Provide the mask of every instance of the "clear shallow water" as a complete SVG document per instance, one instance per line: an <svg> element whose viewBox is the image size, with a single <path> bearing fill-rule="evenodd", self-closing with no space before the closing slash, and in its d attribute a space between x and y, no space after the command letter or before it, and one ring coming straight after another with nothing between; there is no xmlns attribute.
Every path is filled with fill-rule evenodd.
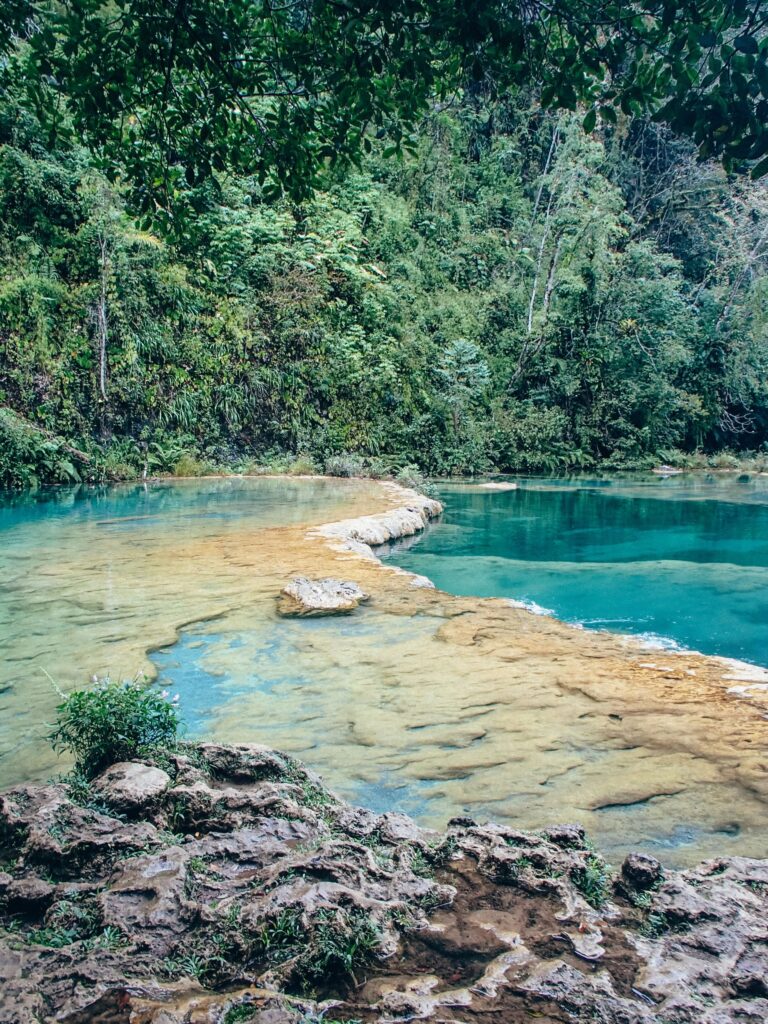
<svg viewBox="0 0 768 1024"><path fill-rule="evenodd" d="M702 670L696 661L652 656L663 668L662 690L645 683L658 674L628 661L625 644L501 607L409 588L406 580L366 560L341 561L321 543L306 541L306 526L380 510L389 498L375 485L352 481L281 480L206 480L55 492L51 497L10 499L0 510L0 786L52 774L58 766L44 740L58 697L50 676L65 690L85 683L92 674L120 676L157 672L161 682L179 692L190 736L271 744L305 758L345 797L380 810L402 810L440 828L452 814L465 813L534 828L556 821L579 820L615 860L637 847L659 851L670 865L726 853L764 853L766 784L760 719L741 700L732 718L692 694L686 682ZM371 603L349 618L291 621L276 616L274 599L287 578L295 574L349 576L374 595ZM479 493L486 514L502 496ZM761 504L761 494L747 487L743 503ZM540 484L556 493L572 485ZM646 485L623 483L628 495Z"/></svg>
<svg viewBox="0 0 768 1024"><path fill-rule="evenodd" d="M731 475L724 478L691 478L553 481L520 480L516 491L492 491L473 486L446 486L440 495L447 509L442 521L408 543L392 547L383 557L431 579L440 588L456 594L510 598L584 626L672 641L682 647L768 665L768 479L756 476L744 481Z"/></svg>
<svg viewBox="0 0 768 1024"><path fill-rule="evenodd" d="M150 653L161 684L179 693L188 734L194 739L209 736L259 743L293 752L324 772L347 798L379 812L396 809L423 819L430 818L429 798L437 780L410 777L402 770L407 762L430 748L430 738L418 735L425 726L412 725L415 712L407 687L399 685L398 673L418 652L434 643L437 621L421 616L403 617L368 611L364 616L308 619L279 619L269 615L249 621L239 612L185 629L177 643ZM389 717L404 734L388 749Z"/></svg>
<svg viewBox="0 0 768 1024"><path fill-rule="evenodd" d="M273 530L300 524L317 524L343 516L357 501L367 509L372 499L365 486L324 480L227 478L78 488L0 498L0 785L44 775L56 766L45 739L59 698L54 683L65 691L88 682L93 673L126 679L153 668L145 656L149 645L171 641L183 624L273 596L283 581L279 559L269 545Z"/></svg>
<svg viewBox="0 0 768 1024"><path fill-rule="evenodd" d="M340 795L378 811L399 810L439 828L454 814L469 814L481 820L505 820L529 829L564 820L582 822L605 853L617 862L632 848L654 852L672 866L726 854L761 855L765 847L765 807L743 755L745 786L731 769L743 760L728 753L737 746L718 734L719 709L666 702L615 680L597 648L573 651L555 622L523 650L511 648L506 623L466 611L447 619L430 606L411 615L394 614L376 602L357 615L338 619L280 620L267 607L234 610L216 620L184 628L178 642L151 652L161 683L179 693L191 737L263 743L295 753L319 770ZM464 645L476 630L489 638L489 648ZM610 684L608 691L582 689L599 679ZM494 621L504 630L496 640Z"/></svg>

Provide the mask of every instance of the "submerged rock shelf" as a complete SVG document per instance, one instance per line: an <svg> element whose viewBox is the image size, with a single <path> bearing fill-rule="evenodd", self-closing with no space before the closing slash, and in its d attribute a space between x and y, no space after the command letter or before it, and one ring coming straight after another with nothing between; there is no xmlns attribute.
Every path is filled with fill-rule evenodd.
<svg viewBox="0 0 768 1024"><path fill-rule="evenodd" d="M43 739L58 698L46 672L66 691L110 670L114 677L159 672L164 684L180 691L182 711L196 737L223 742L264 742L310 761L349 802L410 813L423 825L441 829L457 813L528 829L567 819L581 822L615 864L638 845L678 868L720 855L764 856L768 783L764 755L768 734L762 690L749 689L749 700L733 689L755 684L725 662L688 653L649 652L617 635L579 630L497 600L468 598L413 585L412 576L378 562L369 547L392 529L392 515L410 530L423 525L428 501L399 487L370 481L217 480L164 485L128 502L124 488L102 494L92 517L68 513L41 520L40 531L19 529L7 551L17 559L5 671L10 685L0 705L0 785L44 779L58 768ZM371 600L343 619L278 619L274 600L287 581L297 575L353 581ZM290 500L292 525L279 525L286 515L279 502ZM134 558L139 543L152 557ZM264 518L253 516L252 506L264 507ZM323 528L332 515L348 517ZM46 629L32 629L44 614Z"/></svg>
<svg viewBox="0 0 768 1024"><path fill-rule="evenodd" d="M443 832L426 831L402 814L377 814L345 804L295 759L260 746L201 744L167 756L153 768L131 762L108 769L86 801L65 784L20 787L0 795L0 1018L5 1024L102 1022L107 1024L305 1024L324 1021L393 1022L397 1021L602 1022L609 1024L761 1024L768 1018L768 967L764 924L768 909L768 860L717 859L685 872L666 872L653 858L634 854L612 875L578 826L561 825L533 833L458 817Z"/></svg>

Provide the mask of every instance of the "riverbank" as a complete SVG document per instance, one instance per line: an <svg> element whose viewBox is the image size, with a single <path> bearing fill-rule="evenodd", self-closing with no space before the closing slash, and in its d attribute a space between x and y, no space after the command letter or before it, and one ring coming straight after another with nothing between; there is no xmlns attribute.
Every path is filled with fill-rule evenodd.
<svg viewBox="0 0 768 1024"><path fill-rule="evenodd" d="M85 794L62 783L18 788L0 795L0 1007L6 1024L101 1021L117 1024L168 1024L252 1021L256 1024L318 1024L323 1021L527 1021L533 1016L545 1022L603 1021L607 1024L762 1024L768 1014L764 926L768 903L768 861L722 858L683 873L666 871L652 858L635 854L613 875L576 825L559 825L535 833L458 817L440 834L420 828L403 814L378 815L346 804L294 758L260 747L204 744L169 753L154 765L130 762L106 770Z"/></svg>

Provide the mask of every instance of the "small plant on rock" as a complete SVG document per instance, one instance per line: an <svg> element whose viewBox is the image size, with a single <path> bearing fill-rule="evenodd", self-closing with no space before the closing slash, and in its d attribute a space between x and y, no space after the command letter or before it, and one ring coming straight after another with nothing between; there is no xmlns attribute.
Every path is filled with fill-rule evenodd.
<svg viewBox="0 0 768 1024"><path fill-rule="evenodd" d="M257 936L256 944L258 951L272 963L277 964L281 963L295 955L300 947L305 943L306 937L305 929L302 924L301 911L297 908L285 908L263 926Z"/></svg>
<svg viewBox="0 0 768 1024"><path fill-rule="evenodd" d="M29 944L38 945L58 949L71 945L81 937L77 929L44 927L30 930L24 938Z"/></svg>
<svg viewBox="0 0 768 1024"><path fill-rule="evenodd" d="M383 935L375 923L362 909L354 908L344 911L339 907L332 911L322 911L314 918L310 945L300 958L297 966L306 988L335 978L356 980L354 971L371 963L380 948Z"/></svg>
<svg viewBox="0 0 768 1024"><path fill-rule="evenodd" d="M371 963L379 951L382 940L381 930L374 921L363 909L358 907L326 909L320 911L309 920L305 920L299 907L285 908L263 926L256 938L253 952L273 965L283 965L295 988L309 994L318 986L326 986L355 979L355 971Z"/></svg>
<svg viewBox="0 0 768 1024"><path fill-rule="evenodd" d="M322 1014L316 1014L312 1013L303 1017L299 1024L363 1024L362 1020L358 1018L342 1021L335 1018L331 1019Z"/></svg>
<svg viewBox="0 0 768 1024"><path fill-rule="evenodd" d="M244 1022L253 1020L258 1010L258 1006L252 1003L241 1002L237 1004L231 1005L226 1011L222 1020L222 1024L241 1024Z"/></svg>
<svg viewBox="0 0 768 1024"><path fill-rule="evenodd" d="M652 906L654 892L650 891L632 891L627 894L628 901L638 909L647 910Z"/></svg>
<svg viewBox="0 0 768 1024"><path fill-rule="evenodd" d="M417 875L424 878L430 878L434 877L434 869L433 865L420 848L413 847L410 857L410 867L412 872Z"/></svg>
<svg viewBox="0 0 768 1024"><path fill-rule="evenodd" d="M176 957L167 957L159 963L159 973L164 977L175 979L186 975L200 981L205 972L206 964L200 957L194 954L187 953Z"/></svg>
<svg viewBox="0 0 768 1024"><path fill-rule="evenodd" d="M574 884L580 891L589 904L597 909L601 908L606 902L608 898L608 874L606 865L600 856L590 852L586 858L584 864L571 873L571 877Z"/></svg>
<svg viewBox="0 0 768 1024"><path fill-rule="evenodd" d="M670 920L664 912L651 912L647 917L640 929L641 934L650 938L658 938L672 930L672 926Z"/></svg>
<svg viewBox="0 0 768 1024"><path fill-rule="evenodd" d="M61 778L68 787L71 802L84 808L105 816L112 817L118 820L124 820L124 816L115 810L92 789L89 778L79 771L75 769Z"/></svg>
<svg viewBox="0 0 768 1024"><path fill-rule="evenodd" d="M120 683L105 679L89 690L72 691L58 706L56 726L49 737L55 750L67 752L75 756L75 770L90 780L112 763L146 756L175 743L180 721L175 701L168 701L166 694L136 682Z"/></svg>
<svg viewBox="0 0 768 1024"><path fill-rule="evenodd" d="M92 896L74 890L68 893L53 906L46 916L44 927L30 929L23 937L27 943L56 949L65 948L79 941L85 949L115 949L126 945L126 937L120 929L112 926L104 927L98 905Z"/></svg>
<svg viewBox="0 0 768 1024"><path fill-rule="evenodd" d="M454 856L459 848L458 839L453 835L449 834L443 837L440 837L434 842L430 844L431 856L432 863L437 867L446 865Z"/></svg>

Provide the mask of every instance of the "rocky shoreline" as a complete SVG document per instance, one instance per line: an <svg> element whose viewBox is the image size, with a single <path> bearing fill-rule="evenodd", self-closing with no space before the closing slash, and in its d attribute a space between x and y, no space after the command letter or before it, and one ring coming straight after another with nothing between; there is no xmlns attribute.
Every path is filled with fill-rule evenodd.
<svg viewBox="0 0 768 1024"><path fill-rule="evenodd" d="M612 875L576 824L530 832L458 818L442 833L422 829L403 814L377 814L341 802L299 761L259 746L201 744L165 754L153 763L131 762L111 767L88 788L61 783L13 788L0 796L0 1018L4 1024L183 1024L294 1024L427 1021L561 1022L598 1021L608 1024L764 1024L768 1015L768 860L716 859L684 872L664 872L657 860L635 853Z"/></svg>
<svg viewBox="0 0 768 1024"><path fill-rule="evenodd" d="M391 541L413 536L423 530L430 521L440 516L445 508L440 501L394 483L382 483L382 487L394 502L394 506L382 512L347 519L323 525L310 531L309 536L313 538L321 538L327 542L332 550L339 552L350 552L368 559L378 560L373 550Z"/></svg>

